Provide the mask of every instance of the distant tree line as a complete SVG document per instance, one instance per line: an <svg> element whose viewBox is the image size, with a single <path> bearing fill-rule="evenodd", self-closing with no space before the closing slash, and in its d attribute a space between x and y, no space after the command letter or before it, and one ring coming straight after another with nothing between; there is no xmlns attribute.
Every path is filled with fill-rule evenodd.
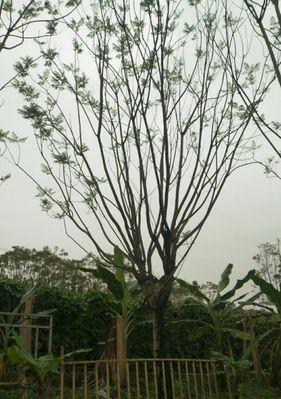
<svg viewBox="0 0 281 399"><path fill-rule="evenodd" d="M80 270L79 267L89 268L95 266L95 262L88 256L81 259L77 259L69 258L67 252L56 247L53 250L46 246L42 250L30 249L18 246L14 247L0 256L0 278L4 279L6 278L14 280L28 286L38 285L46 285L76 292L101 287L101 282L96 279L90 274L87 275Z"/></svg>

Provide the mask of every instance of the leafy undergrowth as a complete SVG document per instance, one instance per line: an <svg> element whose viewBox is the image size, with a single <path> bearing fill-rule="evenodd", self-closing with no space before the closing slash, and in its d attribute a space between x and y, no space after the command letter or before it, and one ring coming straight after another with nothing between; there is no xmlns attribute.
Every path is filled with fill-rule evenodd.
<svg viewBox="0 0 281 399"><path fill-rule="evenodd" d="M237 391L237 396L232 396L238 399L281 399L281 392L272 388L261 385L259 385L255 382L251 382L249 383L244 383L240 384ZM21 389L14 389L9 391L0 389L0 399L18 399L21 397L22 391ZM52 388L49 395L49 399L59 399L59 393L57 389L55 393ZM66 390L64 397L66 399L73 399L72 390ZM84 395L82 391L78 391L75 396L75 399L84 399ZM220 393L218 397L221 399L225 399L229 397L228 394L224 394ZM28 399L35 399L35 395L29 390L28 395ZM128 395L124 392L120 394L122 399L127 399ZM106 398L106 394L100 391L99 394L99 398ZM87 393L89 393L89 397L95 397L95 392L91 391ZM152 391L149 395L150 399L155 398ZM211 395L211 398L204 396L207 399L212 399L215 397ZM131 397L132 399L138 397L133 394ZM146 399L145 396L141 396L142 399ZM175 398L178 398L177 393ZM110 397L116 397L115 395Z"/></svg>
<svg viewBox="0 0 281 399"><path fill-rule="evenodd" d="M275 389L261 385L260 385L255 382L250 382L252 383L243 383L239 385L238 390L239 399L280 399L281 397L281 392Z"/></svg>

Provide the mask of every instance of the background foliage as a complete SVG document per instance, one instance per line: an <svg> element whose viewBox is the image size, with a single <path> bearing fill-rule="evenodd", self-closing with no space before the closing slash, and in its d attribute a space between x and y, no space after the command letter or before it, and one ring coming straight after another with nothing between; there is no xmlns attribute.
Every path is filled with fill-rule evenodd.
<svg viewBox="0 0 281 399"><path fill-rule="evenodd" d="M91 348L92 352L88 355L96 359L101 355L105 347L106 339L115 319L115 312L118 306L111 294L99 289L90 289L85 292L75 292L64 289L42 285L37 292L34 307L34 312L50 309L56 309L53 314L54 320L53 343L53 350L55 354L59 354L60 346L64 345L66 352L81 348ZM169 303L165 314L167 347L167 356L172 357L202 358L209 357L211 351L216 348L215 335L210 331L196 341L188 338L189 333L202 325L202 321L208 322L210 317L204 308L197 303L191 298L186 298L183 303ZM128 344L128 357L152 357L152 325L148 308L145 302L141 302L135 311L135 327L129 337ZM0 311L9 311L15 306L25 290L24 284L7 279L0 279ZM257 332L263 332L268 324L269 315L261 311L254 316L257 320ZM241 341L230 337L235 352L241 352ZM42 338L39 350L46 353L47 343L46 336ZM230 328L233 321L230 320Z"/></svg>

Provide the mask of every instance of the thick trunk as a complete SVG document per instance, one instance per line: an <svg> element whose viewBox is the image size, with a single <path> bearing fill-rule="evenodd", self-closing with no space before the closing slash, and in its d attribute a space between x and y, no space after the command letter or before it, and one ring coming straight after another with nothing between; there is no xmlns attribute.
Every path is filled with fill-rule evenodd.
<svg viewBox="0 0 281 399"><path fill-rule="evenodd" d="M165 310L171 293L173 282L172 274L166 281L164 285L159 290L159 285L154 283L155 282L148 278L139 279L140 285L149 305L153 320L153 353L154 359L164 359L167 357L165 341L165 323L164 318ZM163 373L162 362L156 362L157 378L158 399L170 398L172 397L171 382L171 374L169 365L164 362L165 368ZM165 385L166 391L164 396L163 388Z"/></svg>
<svg viewBox="0 0 281 399"><path fill-rule="evenodd" d="M153 355L155 359L163 359L167 358L165 336L165 318L164 320L165 311L170 295L172 287L172 283L165 286L159 293L152 309L153 321ZM156 362L157 368L157 383L158 399L163 399L166 397L170 398L172 393L171 371L168 363L164 362L165 372L163 376L163 370L161 362ZM165 387L166 394L164 394L164 385Z"/></svg>
<svg viewBox="0 0 281 399"><path fill-rule="evenodd" d="M153 352L154 358L166 358L165 332L165 318L164 320L165 311L170 295L172 287L172 283L167 283L161 290L155 299L154 303L151 303L151 307L153 318Z"/></svg>
<svg viewBox="0 0 281 399"><path fill-rule="evenodd" d="M142 278L144 279L139 279L139 283L146 298L149 305L150 311L152 316L153 326L153 354L154 358L162 358L166 356L165 349L165 330L164 315L165 311L170 295L172 288L173 282L172 278L167 281L164 286L162 286L160 290L158 285L151 281L153 280L146 278Z"/></svg>
<svg viewBox="0 0 281 399"><path fill-rule="evenodd" d="M165 358L166 356L165 334L165 325L164 318L165 308L160 307L158 308L153 309L153 357L156 358Z"/></svg>

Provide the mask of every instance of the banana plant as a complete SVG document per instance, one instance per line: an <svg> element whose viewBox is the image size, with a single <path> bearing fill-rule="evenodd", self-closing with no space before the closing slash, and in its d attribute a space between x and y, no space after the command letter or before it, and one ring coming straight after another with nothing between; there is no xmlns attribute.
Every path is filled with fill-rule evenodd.
<svg viewBox="0 0 281 399"><path fill-rule="evenodd" d="M137 281L127 282L126 283L124 267L124 257L122 252L118 247L114 247L113 261L116 268L115 273L98 264L96 269L79 267L80 270L91 274L96 278L100 280L105 284L115 300L116 305L116 309L115 311L116 317L121 316L124 321L126 332L126 336L127 338L133 329L134 319L134 315L135 309L140 302L140 291Z"/></svg>
<svg viewBox="0 0 281 399"><path fill-rule="evenodd" d="M56 358L52 353L35 358L26 347L21 337L14 332L13 335L13 344L7 348L7 356L11 364L18 367L18 370L24 377L26 384L32 383L35 388L35 397L39 399L43 398L47 384L45 383L48 377L58 373L61 362L68 358L74 356L72 355L89 352L89 349L83 349L72 352Z"/></svg>
<svg viewBox="0 0 281 399"><path fill-rule="evenodd" d="M257 274L252 275L252 281L259 287L262 294L265 294L268 300L271 307L266 307L274 312L273 306L276 310L276 311L279 328L278 329L279 331L277 340L275 340L272 351L271 362L270 378L270 383L273 387L280 386L280 381L281 359L281 286L280 290L276 289L273 284L269 283Z"/></svg>
<svg viewBox="0 0 281 399"><path fill-rule="evenodd" d="M272 333L272 330L268 331L267 332L256 337L253 337L252 335L245 332L234 329L229 328L224 330L228 332L235 338L238 338L244 341L247 341L248 343L247 349L245 350L240 359L235 359L229 342L228 341L229 349L229 355L224 355L223 353L212 351L211 353L213 358L221 362L226 365L231 369L233 377L234 377L235 381L240 374L240 373L247 370L251 367L252 363L249 359L252 353L252 352L265 337Z"/></svg>
<svg viewBox="0 0 281 399"><path fill-rule="evenodd" d="M235 302L242 300L247 294L243 294L238 297L234 298L237 291L247 282L252 278L255 272L254 270L249 271L245 277L237 281L233 288L225 292L226 288L229 286L231 273L233 268L233 264L228 264L222 274L219 282L217 286L217 290L216 295L212 298L210 298L196 285L191 284L181 279L177 279L180 286L185 288L190 295L194 298L198 305L202 306L210 317L210 321L201 321L202 325L187 335L190 340L197 340L208 332L213 331L216 341L216 349L218 353L223 353L223 338L225 333L229 333L229 323L235 313L247 303L254 299L252 298L242 304L235 306Z"/></svg>
<svg viewBox="0 0 281 399"><path fill-rule="evenodd" d="M2 316L0 316L0 320L3 327L0 329L1 337L1 342L2 344L0 350L0 379L5 380L7 373L7 351L12 339L13 339L14 331L13 325L17 319L21 308L26 301L34 297L38 288L39 287L35 286L22 295L17 305L9 315L5 318ZM41 312L34 315L40 317L40 316L50 314L53 310Z"/></svg>
<svg viewBox="0 0 281 399"><path fill-rule="evenodd" d="M0 330L2 338L2 344L3 346L0 351L5 353L8 347L9 341L11 339L13 332L13 328L10 326L15 323L14 322L17 317L20 310L22 306L27 300L32 298L35 295L37 288L35 285L34 287L22 295L17 305L13 310L8 316L8 317L4 319L4 318L1 314L0 319L1 323L3 326L1 330Z"/></svg>

